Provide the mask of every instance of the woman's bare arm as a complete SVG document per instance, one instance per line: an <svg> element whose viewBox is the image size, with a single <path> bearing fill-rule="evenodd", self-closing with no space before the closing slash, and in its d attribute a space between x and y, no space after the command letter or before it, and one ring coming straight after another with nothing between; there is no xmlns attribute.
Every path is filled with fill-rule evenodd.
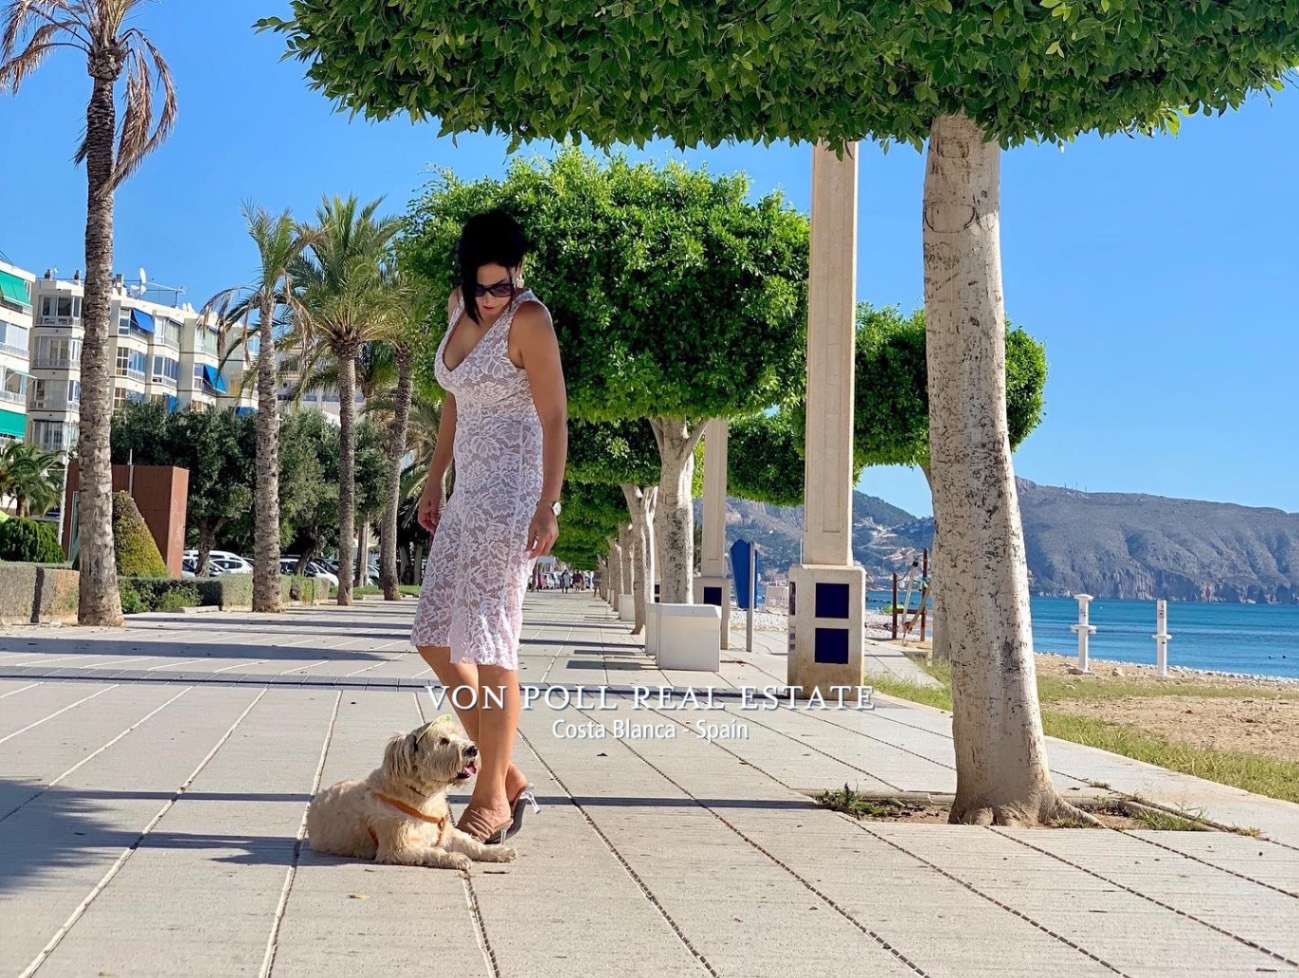
<svg viewBox="0 0 1299 978"><path fill-rule="evenodd" d="M539 303L527 302L518 310L511 328L511 339L517 350L520 365L527 373L534 403L543 433L543 480L537 515L529 542L535 555L546 555L559 530L549 504L559 500L562 492L567 452L567 396L558 342L549 313Z"/></svg>

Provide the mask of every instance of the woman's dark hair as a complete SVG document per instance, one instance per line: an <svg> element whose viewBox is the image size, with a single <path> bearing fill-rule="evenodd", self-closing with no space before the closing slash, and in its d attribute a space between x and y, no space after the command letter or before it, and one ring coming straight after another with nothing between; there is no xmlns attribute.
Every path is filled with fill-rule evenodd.
<svg viewBox="0 0 1299 978"><path fill-rule="evenodd" d="M505 210L497 208L467 219L457 243L456 253L461 293L467 314L477 323L481 321L475 292L479 267L488 264L497 264L509 268L517 268L528 250L528 244L521 225Z"/></svg>

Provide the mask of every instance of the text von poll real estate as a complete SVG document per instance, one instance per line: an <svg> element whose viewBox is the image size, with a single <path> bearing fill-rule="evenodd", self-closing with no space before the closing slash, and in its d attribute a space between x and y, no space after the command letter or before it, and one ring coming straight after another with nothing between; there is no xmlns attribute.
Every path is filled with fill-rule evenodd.
<svg viewBox="0 0 1299 978"><path fill-rule="evenodd" d="M816 689L801 697L796 686L710 687L635 686L616 688L605 686L519 686L521 708L529 710L541 707L554 711L575 710L580 713L625 710L646 710L661 714L682 711L727 711L735 700L737 712L772 711L783 708L805 710L873 710L873 686L831 686L829 698ZM550 730L555 738L569 740L627 740L676 739L679 733L689 732L706 741L749 739L748 725L739 719L695 718L691 721L641 722L628 718L613 719L611 724L584 717L578 723L556 718ZM458 710L504 705L504 687L470 686L445 687L429 685L425 687L437 710L442 710L447 703Z"/></svg>

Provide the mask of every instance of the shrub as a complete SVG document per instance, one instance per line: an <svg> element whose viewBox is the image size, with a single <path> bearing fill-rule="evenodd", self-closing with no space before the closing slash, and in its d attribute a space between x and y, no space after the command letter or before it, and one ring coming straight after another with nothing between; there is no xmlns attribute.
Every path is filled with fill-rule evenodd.
<svg viewBox="0 0 1299 978"><path fill-rule="evenodd" d="M61 563L65 559L53 526L24 518L12 518L0 524L0 560L35 563Z"/></svg>
<svg viewBox="0 0 1299 978"><path fill-rule="evenodd" d="M199 603L204 606L215 606L223 608L251 606L253 590L252 575L241 574L239 575L225 575L208 579L187 579L188 583L193 583L199 596Z"/></svg>
<svg viewBox="0 0 1299 978"><path fill-rule="evenodd" d="M124 614L134 614L157 611L173 611L200 605L200 589L194 582L188 579L142 578L118 578Z"/></svg>
<svg viewBox="0 0 1299 978"><path fill-rule="evenodd" d="M113 528L115 540L117 571L120 576L146 578L165 578L167 574L166 565L147 525L130 495L122 490L113 494Z"/></svg>

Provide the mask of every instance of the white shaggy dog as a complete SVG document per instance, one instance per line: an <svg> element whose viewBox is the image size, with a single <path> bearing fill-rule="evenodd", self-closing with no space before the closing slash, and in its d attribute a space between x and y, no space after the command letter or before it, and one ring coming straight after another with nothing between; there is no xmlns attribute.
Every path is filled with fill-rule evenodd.
<svg viewBox="0 0 1299 978"><path fill-rule="evenodd" d="M387 743L382 764L364 780L343 781L317 793L309 804L307 828L311 848L318 853L369 859L385 864L414 865L469 871L472 861L504 863L514 860L517 851L497 845L487 846L452 825L446 791L451 784L465 781L477 773L478 748L461 730L452 717L446 714L405 734L396 735Z"/></svg>

